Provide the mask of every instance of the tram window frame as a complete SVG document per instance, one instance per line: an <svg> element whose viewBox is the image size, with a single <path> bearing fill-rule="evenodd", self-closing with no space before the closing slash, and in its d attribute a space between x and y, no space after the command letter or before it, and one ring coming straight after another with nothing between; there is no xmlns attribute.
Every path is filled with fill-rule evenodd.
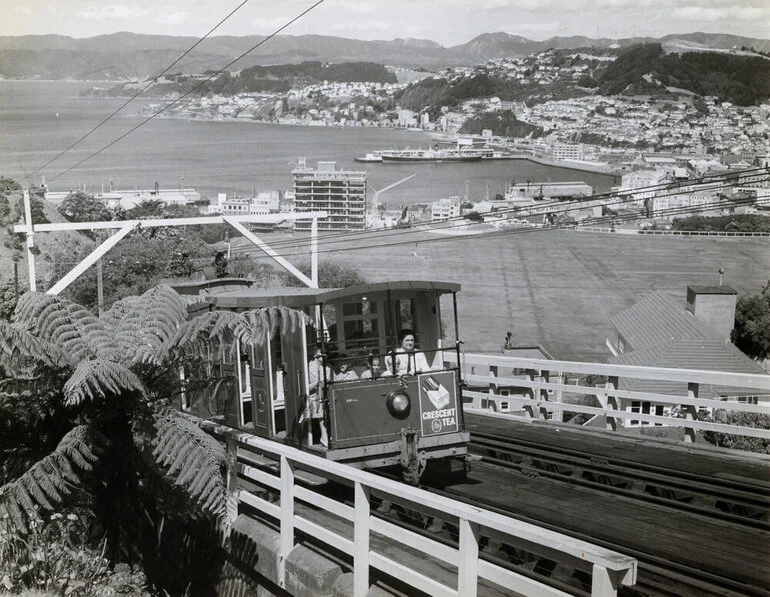
<svg viewBox="0 0 770 597"><path fill-rule="evenodd" d="M344 339L344 350L349 357L367 356L372 351L379 352L384 345L386 326L383 313L378 304L377 300L371 300L366 297L362 297L358 300L344 302L340 304L338 312L339 320L337 324L338 340L341 332ZM369 327L369 335L367 335L365 327Z"/></svg>

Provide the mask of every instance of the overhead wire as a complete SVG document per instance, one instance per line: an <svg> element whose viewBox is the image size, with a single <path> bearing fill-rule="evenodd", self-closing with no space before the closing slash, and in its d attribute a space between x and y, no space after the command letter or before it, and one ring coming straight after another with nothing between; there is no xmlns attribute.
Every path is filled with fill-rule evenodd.
<svg viewBox="0 0 770 597"><path fill-rule="evenodd" d="M375 248L380 249L397 246L431 244L442 242L463 242L477 240L493 239L501 236L531 234L575 230L586 227L580 223L566 223L553 225L499 230L464 236L450 236L403 241L365 246L358 246L336 249L319 250L319 253L358 251ZM703 211L703 206L677 206L660 211L659 215L663 217L682 215L696 214ZM618 216L607 216L591 222L591 226L620 219L625 223L648 219L640 214L630 214ZM189 259L190 263L196 266L211 262L211 258L201 257L194 257ZM754 198L746 198L735 201L736 206L750 205L754 202ZM131 265L162 265L155 261L131 261ZM261 261L271 259L266 255L258 254L251 258L256 261ZM172 256L164 265L165 272L175 260ZM80 263L76 260L71 261L59 261L60 265ZM124 266L127 264L118 260L115 265ZM645 236L651 233L640 231L639 236ZM761 197L770 198L769 194ZM433 259L437 260L434 253ZM111 259L108 264L113 264Z"/></svg>
<svg viewBox="0 0 770 597"><path fill-rule="evenodd" d="M539 203L533 206L508 208L492 212L491 215L499 216L506 215L515 215L532 208L555 215L593 207L622 207L626 204L638 201L636 194L652 192L649 189L665 189L668 193L658 193L645 199L658 199L693 192L724 190L740 185L736 182L730 182L728 177L717 181L709 176L710 184L693 180L674 185L656 185L634 189L621 193L605 193L570 201L556 201ZM361 240L376 237L378 241L389 237L413 235L425 232L426 222L419 222L405 227L380 230L371 230L337 233L319 238L318 243L319 247ZM432 230L450 229L455 227L455 222L468 221L465 216L440 221L432 225ZM293 238L271 243L271 249L296 248L301 244ZM686 192L681 189L698 184L697 188ZM605 197L609 200L600 203L596 203L598 197ZM770 174L765 175L770 179Z"/></svg>
<svg viewBox="0 0 770 597"><path fill-rule="evenodd" d="M121 111L151 86L199 45L249 1L250 0L243 0L240 4L221 20L202 37L198 39L195 43L158 74L150 78L148 83L98 124L74 142L29 175L30 177L44 169L71 150L118 114Z"/></svg>
<svg viewBox="0 0 770 597"><path fill-rule="evenodd" d="M699 184L697 191L716 190L730 188L738 184L721 184L722 180L716 180L713 174L698 178L685 181L652 185L626 190L601 193L569 201L555 200L540 202L533 206L520 207L516 206L494 211L492 215L516 215L520 212L536 207L538 211L557 207L550 213L560 213L573 210L584 204L584 208L592 207L599 198L615 199L605 202L601 206L617 205L635 201L637 195L662 190L673 191L667 195L658 195L658 197L681 194L680 189ZM389 236L422 232L426 222L419 221L414 223L387 229L370 229L355 231L339 231L319 238L319 245L328 244L336 239L348 241L371 236L376 234L381 238ZM467 221L467 217L463 215L432 223L433 229L452 228L455 222ZM283 246L293 247L297 245L297 241L290 239L270 244L274 249ZM765 177L770 177L765 168L743 170L741 173L752 173L763 171ZM730 180L736 173L723 174L723 180ZM705 181L710 181L710 186L705 186Z"/></svg>
<svg viewBox="0 0 770 597"><path fill-rule="evenodd" d="M374 244L363 245L356 243L352 246L336 246L343 243L347 245L361 238L354 238L349 234L333 235L337 240L326 241L319 239L319 254L340 253L349 251L405 245L455 241L460 242L472 239L487 238L511 234L520 234L601 225L602 223L625 222L649 219L645 214L610 214L593 218L589 222L575 223L553 224L546 227L511 228L502 230L492 230L471 235L451 235L433 238L412 238L395 242L383 242L383 239L405 236L411 234L426 234L424 223L405 229L368 230L364 232ZM681 215L703 211L703 205L694 206L676 206L655 212L657 217L666 217L672 215ZM610 193L606 194L610 200L598 204L594 202L593 207L617 207L637 199L631 194L621 197ZM567 213L579 208L584 200L552 202L551 214ZM698 191L707 190L728 189L738 185L739 181L732 180L729 184L724 184L734 173L730 173L721 180L715 180L711 177L713 185L706 187L701 182ZM689 185L683 184L669 186L667 194L657 194L646 199L657 199L683 194L681 187L692 186L692 179ZM306 242L290 240L271 243L271 249L297 249ZM247 253L251 256L252 246L232 248L232 253L236 255ZM732 205L738 206L751 204L756 199L749 198L741 200L732 200ZM455 227L453 223L449 226L434 227L430 230L440 230ZM270 259L258 253L252 258L256 260ZM653 186L634 189L637 193ZM510 211L500 210L495 215ZM206 260L199 257L192 261ZM145 262L149 265L156 262Z"/></svg>
<svg viewBox="0 0 770 597"><path fill-rule="evenodd" d="M218 70L211 73L208 77L174 100L168 103L135 126L130 129L109 143L72 166L53 176L50 180L53 181L95 157L122 140L188 96L208 83L216 77L225 72L228 68L259 47L277 35L282 31L323 3L326 0L317 0L316 2L270 34Z"/></svg>
<svg viewBox="0 0 770 597"><path fill-rule="evenodd" d="M409 245L418 245L445 242L461 242L493 238L503 236L521 234L543 233L556 230L563 230L579 228L585 226L578 223L565 223L539 227L531 226L527 227L498 230L470 235L455 236L451 235L426 238L404 240L366 245L357 244L347 247L319 249L318 254L339 253L351 251L360 251L370 249L384 249L390 247ZM694 206L677 206L658 211L658 215L662 217L677 215L695 214L703 211L703 205ZM604 222L609 223L618 219L617 215L607 215L593 220L590 225L599 225ZM623 222L630 222L649 219L643 214L631 214L627 216L621 216ZM755 201L752 197L733 202L736 206L749 205ZM266 255L256 255L256 260L270 259Z"/></svg>

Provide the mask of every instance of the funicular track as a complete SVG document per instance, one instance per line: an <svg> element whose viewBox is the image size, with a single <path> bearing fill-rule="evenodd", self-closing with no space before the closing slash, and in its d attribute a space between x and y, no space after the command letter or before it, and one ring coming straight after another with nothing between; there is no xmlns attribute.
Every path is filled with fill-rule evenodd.
<svg viewBox="0 0 770 597"><path fill-rule="evenodd" d="M463 495L464 483L457 483L444 488L433 486L422 486L426 490L526 522L635 557L640 564L636 586L619 588L620 597L712 597L729 595L736 597L770 597L770 589L747 584L697 568L670 561L654 553L632 549L620 542L598 540L592 536L501 508L491 502ZM529 545L509 545L489 535L480 544L482 558L570 594L580 596L590 596L590 575L559 561L550 554L531 549ZM456 548L458 540L458 528L435 512L421 510L399 503L397 499L384 499L372 495L372 515L389 521L413 532L427 536ZM324 494L347 504L353 504L350 488L334 480L324 484ZM469 481L483 486L495 483L482 469L488 466L476 464ZM249 456L241 452L238 459L252 465L256 464ZM387 473L380 470L381 475L399 480L399 472ZM344 556L328 552L319 547L318 549L342 562ZM280 496L276 493L269 498L277 501ZM498 478L497 483L506 483L506 478ZM305 537L306 541L313 544L313 537ZM513 471L505 470L506 475L517 474ZM387 587L398 592L399 587ZM272 465L265 470L275 470Z"/></svg>
<svg viewBox="0 0 770 597"><path fill-rule="evenodd" d="M431 490L458 500L462 501L527 522L583 540L591 542L596 545L617 551L636 558L638 562L638 576L636 585L632 587L621 587L618 594L622 597L712 597L728 595L732 597L770 597L770 589L747 584L697 568L670 561L653 553L632 549L623 543L601 540L589 535L521 515L480 500L463 498L458 492L458 487L451 491Z"/></svg>
<svg viewBox="0 0 770 597"><path fill-rule="evenodd" d="M699 475L680 470L599 455L594 453L515 438L473 431L469 450L487 463L515 470L526 475L533 475L565 482L668 507L674 509L716 518L734 524L742 524L757 529L770 530L770 493L767 486L733 479Z"/></svg>
<svg viewBox="0 0 770 597"><path fill-rule="evenodd" d="M712 597L728 595L732 597L770 597L770 589L753 586L697 568L670 561L654 553L632 549L624 543L600 540L591 535L578 532L503 508L482 499L474 499L463 495L463 487L461 483L442 490L432 486L422 486L426 490L526 522L635 557L640 564L636 586L630 587L619 587L620 597ZM576 595L588 595L585 577L577 570L552 559L548 555L529 550L525 547L502 544L491 538L484 544L482 557L557 588ZM439 537L449 544L457 545L457 529L439 517L403 508L397 504L386 502L380 505L377 515L389 517L413 531L429 534L434 538ZM478 471L472 476L477 481L483 476L482 484L493 483Z"/></svg>

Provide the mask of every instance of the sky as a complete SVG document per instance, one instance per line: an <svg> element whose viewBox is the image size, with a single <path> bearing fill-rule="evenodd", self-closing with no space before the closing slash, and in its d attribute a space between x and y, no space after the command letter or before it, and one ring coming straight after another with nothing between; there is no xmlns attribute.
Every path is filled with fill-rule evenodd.
<svg viewBox="0 0 770 597"><path fill-rule="evenodd" d="M449 46L465 43L481 33L501 31L534 40L576 35L617 38L646 36L659 37L669 34L695 32L723 33L770 39L770 0L382 0L325 0L321 4L281 33L289 35L318 34L369 40L375 39L414 38L427 39ZM0 35L57 34L80 38L122 31L150 34L180 35L200 37L240 4L243 0L0 0ZM312 5L315 0L250 0L213 35L270 34Z"/></svg>

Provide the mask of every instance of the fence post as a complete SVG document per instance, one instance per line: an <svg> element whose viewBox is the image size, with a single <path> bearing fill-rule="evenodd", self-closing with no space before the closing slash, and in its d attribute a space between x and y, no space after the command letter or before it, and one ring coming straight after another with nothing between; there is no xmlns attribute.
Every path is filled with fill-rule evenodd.
<svg viewBox="0 0 770 597"><path fill-rule="evenodd" d="M614 376L610 376L605 384L606 392L606 403L605 410L619 410L619 406L617 397L614 393L618 386L618 377ZM616 431L617 429L617 421L616 417L610 415L606 415L606 429Z"/></svg>
<svg viewBox="0 0 770 597"><path fill-rule="evenodd" d="M614 597L617 595L618 575L613 573L606 568L594 563L592 571L591 597Z"/></svg>
<svg viewBox="0 0 770 597"><path fill-rule="evenodd" d="M563 402L563 392L560 388L555 390L554 394L556 406L555 406L553 411L552 420L556 422L563 422L563 411L561 406ZM560 371L557 377L557 383L562 386L565 382L565 377L564 373Z"/></svg>
<svg viewBox="0 0 770 597"><path fill-rule="evenodd" d="M498 367L494 365L489 365L489 381L488 394L493 396L497 396L498 392L498 387L496 382L496 378L498 375ZM500 403L496 400L492 400L493 407L490 409L497 413L497 405ZM486 407L488 410L490 406L488 399L487 402ZM482 401L481 408L486 408Z"/></svg>
<svg viewBox="0 0 770 597"><path fill-rule="evenodd" d="M479 529L478 525L460 517L459 524L459 553L458 576L458 586L457 591L458 595L465 597L476 597L478 589L478 560L479 548L478 544L479 536Z"/></svg>
<svg viewBox="0 0 770 597"><path fill-rule="evenodd" d="M227 457L229 466L228 481L228 490L231 494L237 491L238 478L237 469L237 457L238 453L237 440L232 434L228 433L225 440Z"/></svg>
<svg viewBox="0 0 770 597"><path fill-rule="evenodd" d="M369 552L370 530L370 489L355 481L354 488L354 552L353 556L354 562L354 597L365 597L369 591Z"/></svg>
<svg viewBox="0 0 770 597"><path fill-rule="evenodd" d="M527 369L527 376L530 382L534 384L532 387L527 389L527 390L531 403L524 406L524 410L528 419L534 419L539 418L539 409L536 408L536 402L539 398L540 387L538 383L539 372L533 369Z"/></svg>
<svg viewBox="0 0 770 597"><path fill-rule="evenodd" d="M697 407L694 405L684 405L683 409L685 413L685 419L691 421L695 419L697 415ZM684 439L685 443L695 443L697 430L693 427L685 427L685 435ZM692 399L697 399L699 391L699 384L694 382L688 382L688 397Z"/></svg>
<svg viewBox="0 0 770 597"><path fill-rule="evenodd" d="M539 388L538 397L538 401L546 404L539 407L539 417L548 421L548 408L549 396L547 387L544 385ZM538 379L546 384L550 381L550 371L542 371L541 369Z"/></svg>
<svg viewBox="0 0 770 597"><path fill-rule="evenodd" d="M294 467L287 457L282 455L280 459L280 546L278 569L278 584L281 588L285 588L286 576L286 561L294 546Z"/></svg>

